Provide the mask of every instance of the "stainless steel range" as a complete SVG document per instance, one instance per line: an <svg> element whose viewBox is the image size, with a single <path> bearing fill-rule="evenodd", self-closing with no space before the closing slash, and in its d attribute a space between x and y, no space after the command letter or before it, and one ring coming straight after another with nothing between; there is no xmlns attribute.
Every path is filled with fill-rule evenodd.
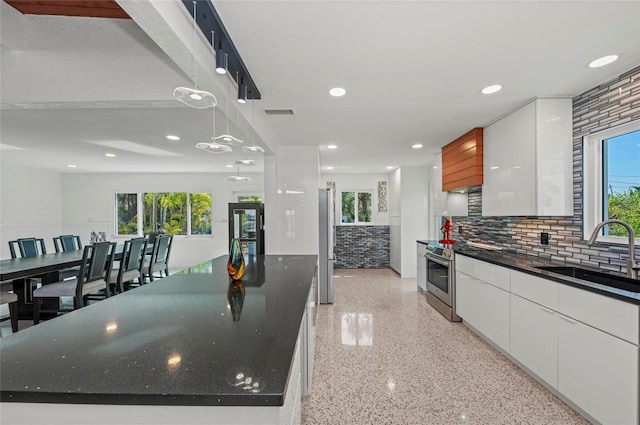
<svg viewBox="0 0 640 425"><path fill-rule="evenodd" d="M426 296L428 303L449 320L452 321L462 321L455 311L455 275L454 252L451 245L443 245L436 241L427 241L424 257L426 262L426 285L427 291Z"/></svg>

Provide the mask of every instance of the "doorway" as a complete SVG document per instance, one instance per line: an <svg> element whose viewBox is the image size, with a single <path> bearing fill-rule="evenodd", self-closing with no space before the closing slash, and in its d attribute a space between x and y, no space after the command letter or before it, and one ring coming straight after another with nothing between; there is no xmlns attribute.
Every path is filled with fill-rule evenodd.
<svg viewBox="0 0 640 425"><path fill-rule="evenodd" d="M264 255L264 204L260 203L243 203L229 203L228 211L229 223L229 245L234 238L239 240L243 253L250 255Z"/></svg>

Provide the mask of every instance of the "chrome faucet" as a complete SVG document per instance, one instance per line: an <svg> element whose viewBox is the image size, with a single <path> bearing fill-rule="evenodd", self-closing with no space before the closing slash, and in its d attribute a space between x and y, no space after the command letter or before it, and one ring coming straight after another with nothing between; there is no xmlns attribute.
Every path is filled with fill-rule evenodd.
<svg viewBox="0 0 640 425"><path fill-rule="evenodd" d="M627 276L633 279L638 278L638 272L640 269L640 263L635 261L635 251L634 230L629 224L623 221L615 219L611 219L600 222L595 228L588 242L589 246L595 243L601 229L605 226L611 224L618 224L624 227L628 233L628 248L629 258L627 262Z"/></svg>

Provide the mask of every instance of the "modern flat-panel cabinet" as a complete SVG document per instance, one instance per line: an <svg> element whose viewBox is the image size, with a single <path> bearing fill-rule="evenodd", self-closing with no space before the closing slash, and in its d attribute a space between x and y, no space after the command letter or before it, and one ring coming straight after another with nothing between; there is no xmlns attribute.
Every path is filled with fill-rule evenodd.
<svg viewBox="0 0 640 425"><path fill-rule="evenodd" d="M511 339L510 354L530 370L554 388L557 388L558 362L558 315L555 311L515 295L511 293Z"/></svg>
<svg viewBox="0 0 640 425"><path fill-rule="evenodd" d="M482 216L564 216L573 215L572 122L572 108L571 99L536 99L484 129L483 201Z"/></svg>
<svg viewBox="0 0 640 425"><path fill-rule="evenodd" d="M456 313L461 317L471 326L478 329L478 280L466 274L456 271Z"/></svg>
<svg viewBox="0 0 640 425"><path fill-rule="evenodd" d="M509 323L510 307L509 294L508 292L478 279L478 329L487 337L505 351L509 351L510 339L510 327Z"/></svg>
<svg viewBox="0 0 640 425"><path fill-rule="evenodd" d="M581 409L597 421L604 424L640 424L640 305L635 304L553 281L537 276L456 254L457 314L473 329L502 349L504 353L524 366L539 379L558 391L563 398Z"/></svg>
<svg viewBox="0 0 640 425"><path fill-rule="evenodd" d="M511 296L510 300L511 310L511 339L510 354L526 367L554 388L557 388L558 352L558 283L548 280L513 270L510 270Z"/></svg>
<svg viewBox="0 0 640 425"><path fill-rule="evenodd" d="M417 241L416 246L416 250L417 256L416 260L417 266L417 286L421 291L425 292L427 291L426 284L427 275L426 268L427 268L425 255L426 251L426 245Z"/></svg>
<svg viewBox="0 0 640 425"><path fill-rule="evenodd" d="M600 422L604 424L639 424L638 405L639 396L638 389L639 363L638 346L634 345L564 315L560 315L559 326L559 344L558 391L575 403Z"/></svg>
<svg viewBox="0 0 640 425"><path fill-rule="evenodd" d="M509 351L509 316L510 312L509 299L509 271L505 268L484 262L475 260L462 256L456 256L456 289L457 313L469 324L477 329L492 341L505 350Z"/></svg>

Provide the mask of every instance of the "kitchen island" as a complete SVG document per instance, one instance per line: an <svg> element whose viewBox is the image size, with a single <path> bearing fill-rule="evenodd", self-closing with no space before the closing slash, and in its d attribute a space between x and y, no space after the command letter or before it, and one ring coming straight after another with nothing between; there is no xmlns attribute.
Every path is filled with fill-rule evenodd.
<svg viewBox="0 0 640 425"><path fill-rule="evenodd" d="M300 423L300 396L304 391L304 377L313 357L313 325L315 321L315 280L317 257L312 255L251 256L241 285L231 284L226 268L226 256L216 258L167 277L1 339L0 394L2 423L44 423L53 424L124 423L185 424L210 423L241 424Z"/></svg>

